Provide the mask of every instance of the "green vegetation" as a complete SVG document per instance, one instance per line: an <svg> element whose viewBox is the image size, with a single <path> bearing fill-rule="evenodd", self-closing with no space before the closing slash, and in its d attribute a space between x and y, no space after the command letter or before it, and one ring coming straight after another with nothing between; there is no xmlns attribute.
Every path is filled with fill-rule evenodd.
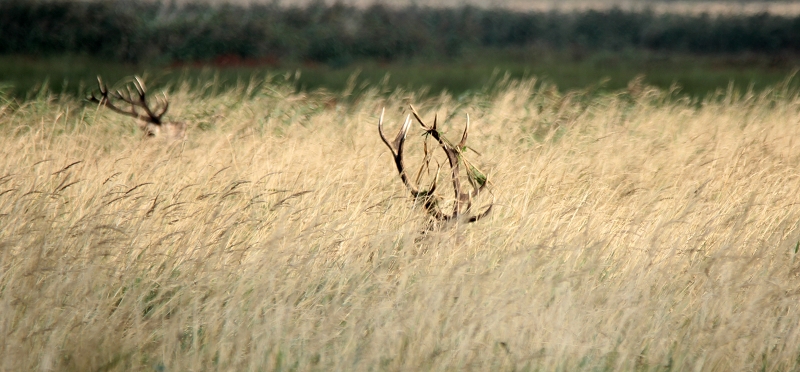
<svg viewBox="0 0 800 372"><path fill-rule="evenodd" d="M306 92L321 88L336 92L385 82L384 87L427 88L432 95L445 90L457 95L483 90L507 75L516 79L536 77L566 90L590 88L609 92L624 87L634 76L645 75L645 82L668 90L676 83L682 94L700 98L726 88L732 82L743 90L750 86L760 89L779 82L792 73L800 47L800 17L766 15L677 15L643 11L519 12L471 7L443 9L415 6L397 8L380 5L364 8L316 3L301 7L281 7L276 4L244 6L162 2L36 1L13 0L0 2L0 83L13 86L12 95L25 98L36 94L44 84L54 92L82 95L98 74L111 81L134 74L147 74L156 86L169 86L183 80L202 86L211 78L218 90L252 78L290 74L295 88Z"/></svg>
<svg viewBox="0 0 800 372"><path fill-rule="evenodd" d="M200 65L146 66L109 62L88 57L65 56L42 58L15 56L0 57L0 81L11 95L21 98L35 96L44 85L49 91L82 97L90 89L96 88L96 76L101 74L109 83L134 74L147 76L152 87L174 86L180 82L188 82L191 86L202 87L213 81L213 90L220 91L244 81L272 76L288 76L296 90L307 91L325 89L332 92L357 91L371 86L392 87L400 86L410 90L427 89L428 94L436 95L445 90L455 95L472 94L487 90L507 76L513 79L538 78L566 90L590 88L600 92L614 91L626 87L629 81L643 75L645 83L665 89L679 87L676 93L696 98L702 98L719 90L726 90L730 84L742 90L752 87L757 90L780 83L793 73L791 62L760 55L728 56L701 56L686 54L666 54L630 51L620 53L602 52L584 55L544 50L521 52L505 50L479 50L467 52L461 60L448 62L432 62L417 60L380 63L369 61L355 62L346 67L335 68L320 64L285 64L271 67L250 66L242 62L218 67ZM796 87L797 79L790 83Z"/></svg>
<svg viewBox="0 0 800 372"><path fill-rule="evenodd" d="M361 59L396 60L420 57L439 59L459 58L469 48L496 48L542 46L557 49L606 50L621 51L629 48L660 51L703 53L800 53L800 16L790 17L765 14L724 16L661 14L650 11L626 11L617 8L605 11L561 12L518 12L470 7L454 8L434 8L414 6L395 8L377 4L364 9L338 4L327 6L320 1L304 7L281 7L276 4L243 6L227 5L216 6L200 3L181 5L171 2L41 1L10 0L0 3L0 54L47 54L82 53L128 62L171 61L209 61L219 57L234 57L270 61L314 61L339 66Z"/></svg>

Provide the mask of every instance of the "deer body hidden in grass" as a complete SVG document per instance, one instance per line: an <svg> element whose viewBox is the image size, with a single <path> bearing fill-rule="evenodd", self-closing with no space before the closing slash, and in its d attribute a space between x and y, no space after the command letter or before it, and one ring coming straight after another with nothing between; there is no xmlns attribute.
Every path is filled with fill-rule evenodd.
<svg viewBox="0 0 800 372"><path fill-rule="evenodd" d="M161 137L171 140L179 140L185 138L186 123L166 121L162 119L169 107L169 102L165 94L157 97L155 106L151 107L147 100L147 92L144 82L136 75L133 80L134 91L130 85L126 85L124 90L118 89L111 92L98 75L99 98L93 91L87 99L91 102L107 107L117 113L138 119L137 124L146 137Z"/></svg>
<svg viewBox="0 0 800 372"><path fill-rule="evenodd" d="M437 128L438 115L431 126L426 125L412 105L411 108L412 114L424 131L425 140L424 149L424 160L417 174L416 180L412 181L404 162L404 147L407 135L411 125L411 115L407 116L405 121L394 140L390 143L383 131L383 121L385 109L381 113L378 125L380 137L392 153L397 170L403 183L409 190L415 202L420 203L434 220L442 222L456 221L475 222L489 215L493 206L492 202L481 212L473 213L473 201L481 192L487 189L488 181L487 177L467 160L464 155L470 123L468 114L465 128L459 143L455 145L444 137ZM419 178L423 171L430 168L431 152L429 152L427 143L428 137L433 139L446 156L451 172L450 176L454 193L451 207L446 210L442 207L446 199L436 193L438 175L441 167L437 167L436 175L429 189L424 189L419 186ZM470 191L465 191L460 174L462 164L466 170L467 180L471 187Z"/></svg>

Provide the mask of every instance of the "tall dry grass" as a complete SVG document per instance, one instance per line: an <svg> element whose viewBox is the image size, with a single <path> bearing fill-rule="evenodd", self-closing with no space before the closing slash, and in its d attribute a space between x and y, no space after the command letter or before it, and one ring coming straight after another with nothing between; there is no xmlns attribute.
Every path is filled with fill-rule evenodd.
<svg viewBox="0 0 800 372"><path fill-rule="evenodd" d="M20 105L5 101L0 108L0 337L0 370L87 371L110 370L176 371L225 370L789 370L800 369L800 229L800 97L781 88L760 94L725 92L702 103L685 101L636 84L616 95L561 94L531 81L511 84L491 94L459 99L445 95L423 101L411 92L372 92L356 97L297 94L278 82L256 82L216 96L177 87L170 115L193 122L186 141L172 144L142 139L132 121L78 102L44 96ZM387 106L387 129L397 129L403 118L411 102L428 118L438 111L451 138L457 138L466 112L472 116L471 146L483 154L472 160L491 176L496 206L486 220L424 233L425 213L412 206L375 127L381 107Z"/></svg>

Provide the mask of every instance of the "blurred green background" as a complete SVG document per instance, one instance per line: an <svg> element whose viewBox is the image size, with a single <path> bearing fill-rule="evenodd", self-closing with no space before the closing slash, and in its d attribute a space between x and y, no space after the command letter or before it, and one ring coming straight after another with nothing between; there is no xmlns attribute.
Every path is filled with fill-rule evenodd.
<svg viewBox="0 0 800 372"><path fill-rule="evenodd" d="M337 93L349 86L358 88L379 84L417 89L426 87L430 95L446 91L458 95L485 90L504 77L519 78L536 77L566 90L591 87L599 92L624 88L632 79L643 75L645 83L667 89L678 86L678 93L700 98L731 85L739 89L760 89L786 80L797 67L800 54L800 16L794 13L738 12L743 3L735 2L731 11L670 13L647 3L634 8L606 6L595 9L549 10L516 10L470 6L447 7L326 4L312 1L293 6L274 2L250 5L159 1L62 1L6 0L0 3L0 89L19 99L46 92L82 95L94 86L97 74L112 82L133 74L145 75L151 87L188 82L204 88L212 80L218 90L250 79L283 76L299 90L326 89Z"/></svg>

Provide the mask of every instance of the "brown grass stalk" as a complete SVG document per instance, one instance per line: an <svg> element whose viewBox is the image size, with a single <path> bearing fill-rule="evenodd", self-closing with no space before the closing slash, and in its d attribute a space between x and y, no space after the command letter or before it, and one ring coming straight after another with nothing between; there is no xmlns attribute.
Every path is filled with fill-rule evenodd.
<svg viewBox="0 0 800 372"><path fill-rule="evenodd" d="M328 93L299 94L276 82L245 96L246 87L209 98L181 88L171 94L171 114L191 122L185 142L173 143L142 139L133 121L68 99L41 98L0 111L0 350L0 370L159 370L722 370L797 370L800 366L800 262L798 258L800 211L800 98L779 88L759 94L730 92L701 103L685 101L648 88L612 96L564 95L532 81L510 84L496 94L459 100L446 96L420 101L413 93L398 91L387 97L372 92L331 105ZM412 205L375 127L381 107L387 106L387 125L398 126L410 101L427 117L438 111L446 135L456 139L466 112L472 117L470 145L483 155L473 159L490 177L497 205L485 220L421 234L427 214ZM422 138L409 139L409 148L420 145Z"/></svg>

